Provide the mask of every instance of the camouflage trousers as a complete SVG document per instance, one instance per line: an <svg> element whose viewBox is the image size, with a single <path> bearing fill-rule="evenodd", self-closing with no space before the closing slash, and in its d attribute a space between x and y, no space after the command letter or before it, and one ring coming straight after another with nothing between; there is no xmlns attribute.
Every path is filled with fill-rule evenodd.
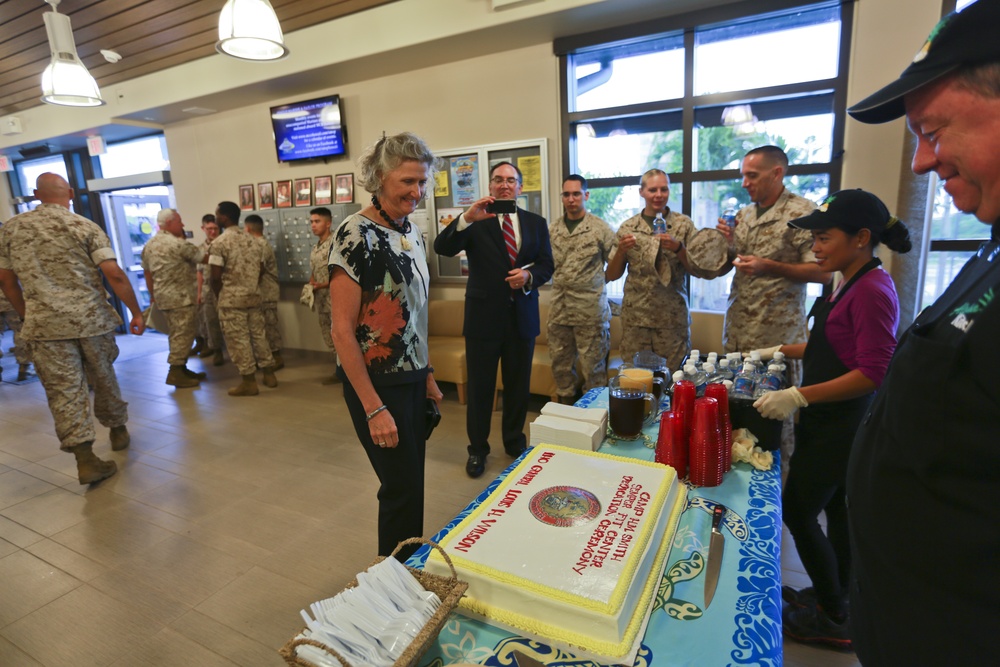
<svg viewBox="0 0 1000 667"><path fill-rule="evenodd" d="M112 427L124 425L127 421L127 403L122 399L113 364L119 352L113 331L102 335L79 339L55 340L33 340L31 346L36 371L44 388L61 448L67 451L78 445L94 441L96 436L90 410L88 379L94 388L94 414L103 426Z"/></svg>
<svg viewBox="0 0 1000 667"><path fill-rule="evenodd" d="M241 375L252 375L258 367L267 369L275 364L264 331L264 318L260 307L246 308L237 308L219 307L218 312L226 346L233 361Z"/></svg>
<svg viewBox="0 0 1000 667"><path fill-rule="evenodd" d="M283 346L280 330L278 316L277 302L267 302L262 305L264 319L265 333L269 347L272 352L277 352L281 350Z"/></svg>
<svg viewBox="0 0 1000 667"><path fill-rule="evenodd" d="M196 305L191 305L162 311L167 320L169 332L168 336L169 346L168 363L172 366L184 366L189 355L196 332L196 321L197 309Z"/></svg>
<svg viewBox="0 0 1000 667"><path fill-rule="evenodd" d="M4 326L13 332L13 341L15 348L15 356L16 360L19 365L31 363L30 346L29 342L23 339L20 334L22 327L22 321L15 311L10 311L0 312L0 336L2 336Z"/></svg>
<svg viewBox="0 0 1000 667"><path fill-rule="evenodd" d="M574 397L577 390L577 358L582 369L582 390L585 392L592 388L607 385L607 358L610 351L610 331L608 323L599 323L588 325L562 325L549 321L547 327L548 348L552 362L552 371L559 397Z"/></svg>
<svg viewBox="0 0 1000 667"><path fill-rule="evenodd" d="M202 291L203 303L199 305L198 322L198 334L205 339L209 349L216 350L221 350L224 342L217 305L217 297L206 283Z"/></svg>
<svg viewBox="0 0 1000 667"><path fill-rule="evenodd" d="M672 328L654 328L629 325L623 325L623 334L620 346L621 357L624 362L631 363L636 352L649 350L661 357L665 358L670 372L677 371L690 350L690 333L689 328L686 324L682 329Z"/></svg>
<svg viewBox="0 0 1000 667"><path fill-rule="evenodd" d="M332 338L332 316L329 289L317 290L314 294L315 303L321 331L325 344L332 350L334 346Z"/></svg>

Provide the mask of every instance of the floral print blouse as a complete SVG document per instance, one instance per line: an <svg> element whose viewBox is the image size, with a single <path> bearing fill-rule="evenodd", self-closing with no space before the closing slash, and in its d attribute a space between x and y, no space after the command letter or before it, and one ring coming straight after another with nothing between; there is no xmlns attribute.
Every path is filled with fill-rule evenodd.
<svg viewBox="0 0 1000 667"><path fill-rule="evenodd" d="M361 301L355 333L373 384L395 384L418 380L428 365L427 329L429 276L425 244L420 230L413 224L405 235L358 214L346 219L335 231L329 257L330 270L338 266L361 287Z"/></svg>

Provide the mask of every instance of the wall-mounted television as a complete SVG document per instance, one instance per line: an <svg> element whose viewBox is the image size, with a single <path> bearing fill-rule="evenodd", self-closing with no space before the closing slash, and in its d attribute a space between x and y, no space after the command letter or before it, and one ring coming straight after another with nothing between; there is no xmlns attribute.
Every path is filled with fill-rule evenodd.
<svg viewBox="0 0 1000 667"><path fill-rule="evenodd" d="M270 111L278 162L319 159L346 154L346 136L340 98L338 94L320 98L272 107Z"/></svg>

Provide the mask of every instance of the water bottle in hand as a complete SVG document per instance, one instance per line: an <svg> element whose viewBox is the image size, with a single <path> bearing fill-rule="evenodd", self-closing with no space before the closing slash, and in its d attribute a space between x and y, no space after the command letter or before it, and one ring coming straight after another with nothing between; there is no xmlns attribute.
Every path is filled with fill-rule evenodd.
<svg viewBox="0 0 1000 667"><path fill-rule="evenodd" d="M756 375L753 364L750 360L744 363L743 368L735 377L731 394L734 398L753 399L756 385Z"/></svg>
<svg viewBox="0 0 1000 667"><path fill-rule="evenodd" d="M654 234L667 234L667 225L664 218L662 213L657 213L657 214L653 222L653 230Z"/></svg>

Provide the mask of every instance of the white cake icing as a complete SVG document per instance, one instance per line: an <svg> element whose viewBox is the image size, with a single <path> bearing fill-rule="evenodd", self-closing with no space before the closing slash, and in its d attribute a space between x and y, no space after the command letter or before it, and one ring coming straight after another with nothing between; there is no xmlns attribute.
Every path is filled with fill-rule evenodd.
<svg viewBox="0 0 1000 667"><path fill-rule="evenodd" d="M686 491L672 468L658 464L549 445L536 446L481 506L442 539L442 545L455 563L460 578L469 582L468 594L459 604L475 613L539 637L581 647L588 652L606 656L624 656L631 649L659 582L676 524L686 500ZM433 553L425 565L430 572L447 573L442 559Z"/></svg>

